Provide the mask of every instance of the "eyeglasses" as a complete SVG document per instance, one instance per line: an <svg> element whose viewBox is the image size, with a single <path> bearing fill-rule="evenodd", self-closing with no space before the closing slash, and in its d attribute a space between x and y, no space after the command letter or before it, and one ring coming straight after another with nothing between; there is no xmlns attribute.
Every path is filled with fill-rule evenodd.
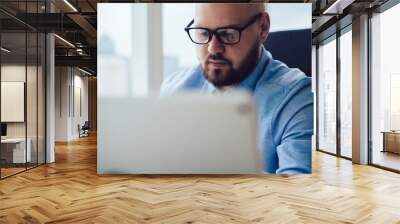
<svg viewBox="0 0 400 224"><path fill-rule="evenodd" d="M193 19L184 29L187 33L193 43L198 44L208 44L211 40L213 35L215 35L219 42L229 45L237 44L240 40L242 31L244 30L254 23L262 14L260 13L252 18L249 22L242 27L223 27L215 29L216 30L211 30L207 28L197 27L189 27L194 23Z"/></svg>

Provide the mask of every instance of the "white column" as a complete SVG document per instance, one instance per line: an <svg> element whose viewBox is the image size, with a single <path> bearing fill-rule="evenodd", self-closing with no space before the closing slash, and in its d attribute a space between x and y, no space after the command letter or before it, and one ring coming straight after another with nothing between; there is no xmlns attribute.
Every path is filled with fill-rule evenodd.
<svg viewBox="0 0 400 224"><path fill-rule="evenodd" d="M360 17L353 19L352 30L352 53L352 71L353 75L352 84L352 93L353 97L352 104L352 159L354 163L363 164L368 164L368 15L361 15Z"/></svg>
<svg viewBox="0 0 400 224"><path fill-rule="evenodd" d="M55 147L54 143L55 129L55 51L54 34L47 34L46 39L46 59L47 63L46 70L46 163L51 163L55 161Z"/></svg>
<svg viewBox="0 0 400 224"><path fill-rule="evenodd" d="M316 46L314 45L312 45L312 88L314 103L314 116L313 120L314 128L314 132L312 136L312 150L316 150L316 136L317 124L316 120L317 112L317 106L316 85L317 87L316 78L316 74L317 76L316 69L316 62L317 64L316 57Z"/></svg>

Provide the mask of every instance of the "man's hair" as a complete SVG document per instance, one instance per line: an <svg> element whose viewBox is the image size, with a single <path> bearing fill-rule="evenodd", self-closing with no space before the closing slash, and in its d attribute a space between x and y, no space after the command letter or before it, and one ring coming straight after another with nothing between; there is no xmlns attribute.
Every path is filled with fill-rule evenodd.
<svg viewBox="0 0 400 224"><path fill-rule="evenodd" d="M249 0L249 3L267 3L270 1L268 0Z"/></svg>
<svg viewBox="0 0 400 224"><path fill-rule="evenodd" d="M266 10L266 3L262 2L263 3L255 3L249 4L253 6L254 6L256 11L257 11L257 13L265 12Z"/></svg>
<svg viewBox="0 0 400 224"><path fill-rule="evenodd" d="M260 14L260 12L265 12L267 8L267 3L270 1L268 0L250 0L249 3L251 3L255 5L257 9L257 10Z"/></svg>
<svg viewBox="0 0 400 224"><path fill-rule="evenodd" d="M234 4L241 5L245 7L250 14L255 15L261 13L266 12L267 4L265 4L269 1L265 1L255 0L256 1L242 2L244 1L236 2L237 3L231 2ZM196 5L201 5L205 3L203 3L196 3Z"/></svg>

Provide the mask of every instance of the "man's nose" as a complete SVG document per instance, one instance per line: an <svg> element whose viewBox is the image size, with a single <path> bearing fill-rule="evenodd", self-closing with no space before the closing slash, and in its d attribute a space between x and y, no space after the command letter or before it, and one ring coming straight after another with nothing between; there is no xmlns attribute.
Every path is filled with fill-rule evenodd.
<svg viewBox="0 0 400 224"><path fill-rule="evenodd" d="M225 49L225 47L218 39L214 34L208 44L208 50L210 54L223 53Z"/></svg>

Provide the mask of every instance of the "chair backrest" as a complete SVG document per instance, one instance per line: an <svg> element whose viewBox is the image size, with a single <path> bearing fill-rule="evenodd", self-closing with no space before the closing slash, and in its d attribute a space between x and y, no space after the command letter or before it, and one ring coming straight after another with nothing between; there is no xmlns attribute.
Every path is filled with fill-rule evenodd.
<svg viewBox="0 0 400 224"><path fill-rule="evenodd" d="M84 125L81 127L85 128L89 128L90 126L89 125L89 121L85 121Z"/></svg>
<svg viewBox="0 0 400 224"><path fill-rule="evenodd" d="M293 68L298 68L304 72L307 76L311 76L311 53L312 49L311 46L312 38L311 29L302 29L298 30L293 30L273 32L270 33L267 39L264 43L265 48L271 53L274 59L281 61Z"/></svg>

